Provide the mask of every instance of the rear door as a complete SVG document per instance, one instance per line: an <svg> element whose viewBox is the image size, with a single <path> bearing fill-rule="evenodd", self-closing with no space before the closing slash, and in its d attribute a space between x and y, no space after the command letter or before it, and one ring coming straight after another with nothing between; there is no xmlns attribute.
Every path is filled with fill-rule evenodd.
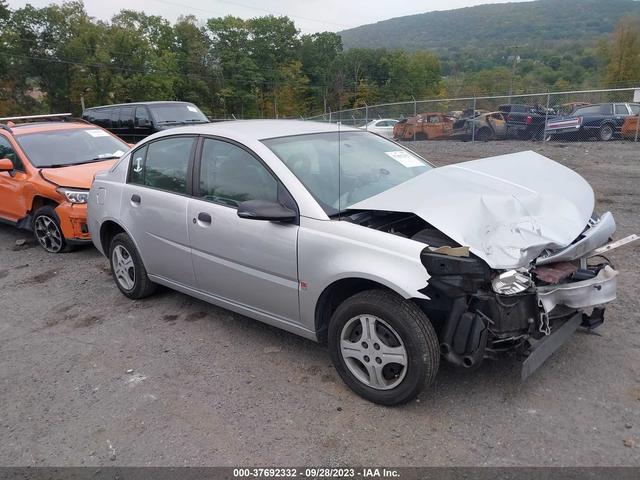
<svg viewBox="0 0 640 480"><path fill-rule="evenodd" d="M150 142L133 152L131 156L128 181L123 190L121 213L125 224L136 242L148 273L188 287L195 287L195 278L192 266L187 224L187 208L189 203L190 183L195 142L195 136L169 136Z"/></svg>
<svg viewBox="0 0 640 480"><path fill-rule="evenodd" d="M297 255L298 225L240 218L237 214L237 205L243 201L254 200L277 201L297 209L289 194L260 159L241 145L219 138L202 138L200 150L200 160L194 172L194 198L188 203L188 222L194 267L199 289L219 298L288 323L299 323Z"/></svg>

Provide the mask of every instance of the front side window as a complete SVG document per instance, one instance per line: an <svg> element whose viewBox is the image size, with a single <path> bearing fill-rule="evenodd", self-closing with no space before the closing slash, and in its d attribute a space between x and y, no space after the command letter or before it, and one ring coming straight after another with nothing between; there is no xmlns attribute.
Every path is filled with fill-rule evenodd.
<svg viewBox="0 0 640 480"><path fill-rule="evenodd" d="M173 137L152 142L137 150L132 154L131 159L129 179L131 183L182 194L187 194L187 177L188 167L194 141L194 137Z"/></svg>
<svg viewBox="0 0 640 480"><path fill-rule="evenodd" d="M24 171L24 167L19 157L16 153L14 149L8 140L2 136L0 136L0 159L7 158L12 161L14 168L18 170Z"/></svg>
<svg viewBox="0 0 640 480"><path fill-rule="evenodd" d="M347 209L354 204L378 194L407 181L433 168L426 161L414 154L381 137L360 132L332 132L282 137L262 141L296 176L314 197L329 216L335 215Z"/></svg>
<svg viewBox="0 0 640 480"><path fill-rule="evenodd" d="M110 159L120 158L129 148L127 144L102 129L94 127L95 128L74 128L67 130L60 130L22 134L15 138L34 167L45 168L60 167L102 161Z"/></svg>
<svg viewBox="0 0 640 480"><path fill-rule="evenodd" d="M273 176L258 159L243 149L231 143L212 139L204 139L200 170L199 191L201 199L233 207L237 207L242 202L250 200L262 200L276 202L278 198L278 184Z"/></svg>

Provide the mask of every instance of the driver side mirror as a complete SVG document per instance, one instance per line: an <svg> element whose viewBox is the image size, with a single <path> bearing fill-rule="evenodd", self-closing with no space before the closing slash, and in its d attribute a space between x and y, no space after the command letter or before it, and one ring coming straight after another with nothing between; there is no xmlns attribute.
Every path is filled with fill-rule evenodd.
<svg viewBox="0 0 640 480"><path fill-rule="evenodd" d="M150 120L146 118L138 118L136 122L136 126L142 128L149 127L151 124Z"/></svg>
<svg viewBox="0 0 640 480"><path fill-rule="evenodd" d="M277 222L294 222L297 218L297 213L294 211L280 204L281 203L259 200L251 200L239 203L237 213L240 218L258 220L263 220Z"/></svg>
<svg viewBox="0 0 640 480"><path fill-rule="evenodd" d="M12 161L8 158L3 158L1 159L0 160L0 172L9 172L13 171L15 167L14 166Z"/></svg>

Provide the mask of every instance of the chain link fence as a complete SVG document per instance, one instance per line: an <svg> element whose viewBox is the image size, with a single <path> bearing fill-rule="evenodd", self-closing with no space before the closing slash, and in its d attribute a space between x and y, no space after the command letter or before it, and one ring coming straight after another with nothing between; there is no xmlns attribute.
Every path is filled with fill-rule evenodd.
<svg viewBox="0 0 640 480"><path fill-rule="evenodd" d="M380 133L385 129L398 140L421 140L454 139L473 141L505 140L512 139L542 141L640 141L640 123L637 118L640 111L640 89L624 88L513 95L468 97L462 98L419 100L373 105L327 113L306 119L310 120L335 123L367 129ZM388 126L397 124L392 131Z"/></svg>

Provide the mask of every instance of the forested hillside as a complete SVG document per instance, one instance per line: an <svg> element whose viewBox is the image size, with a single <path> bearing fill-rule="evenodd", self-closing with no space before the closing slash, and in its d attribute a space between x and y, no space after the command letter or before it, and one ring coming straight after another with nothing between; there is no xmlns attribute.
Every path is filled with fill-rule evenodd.
<svg viewBox="0 0 640 480"><path fill-rule="evenodd" d="M578 43L593 44L596 39L612 32L622 17L629 15L640 15L640 3L633 0L538 0L519 3L493 4L400 17L358 27L340 32L345 49L384 47L410 50L421 49L433 50L440 54L452 53L469 48L476 48L482 50L513 45L555 48L567 43Z"/></svg>
<svg viewBox="0 0 640 480"><path fill-rule="evenodd" d="M608 86L638 86L640 82L640 20L622 13L637 12L638 4L629 0L551 0L480 7L397 19L357 30L364 34L368 29L410 22L388 34L363 43L364 48L344 49L340 35L330 32L303 35L289 17L264 16L247 19L234 17L208 18L185 16L172 23L162 17L124 9L105 22L89 16L80 0L38 8L30 5L13 10L0 0L0 116L69 111L80 114L81 97L88 106L130 101L159 100L183 100L195 102L208 114L218 118L297 117L378 103L475 94L505 94L510 90L527 93ZM345 32L347 46L355 46ZM398 49L400 39L409 43Z"/></svg>

